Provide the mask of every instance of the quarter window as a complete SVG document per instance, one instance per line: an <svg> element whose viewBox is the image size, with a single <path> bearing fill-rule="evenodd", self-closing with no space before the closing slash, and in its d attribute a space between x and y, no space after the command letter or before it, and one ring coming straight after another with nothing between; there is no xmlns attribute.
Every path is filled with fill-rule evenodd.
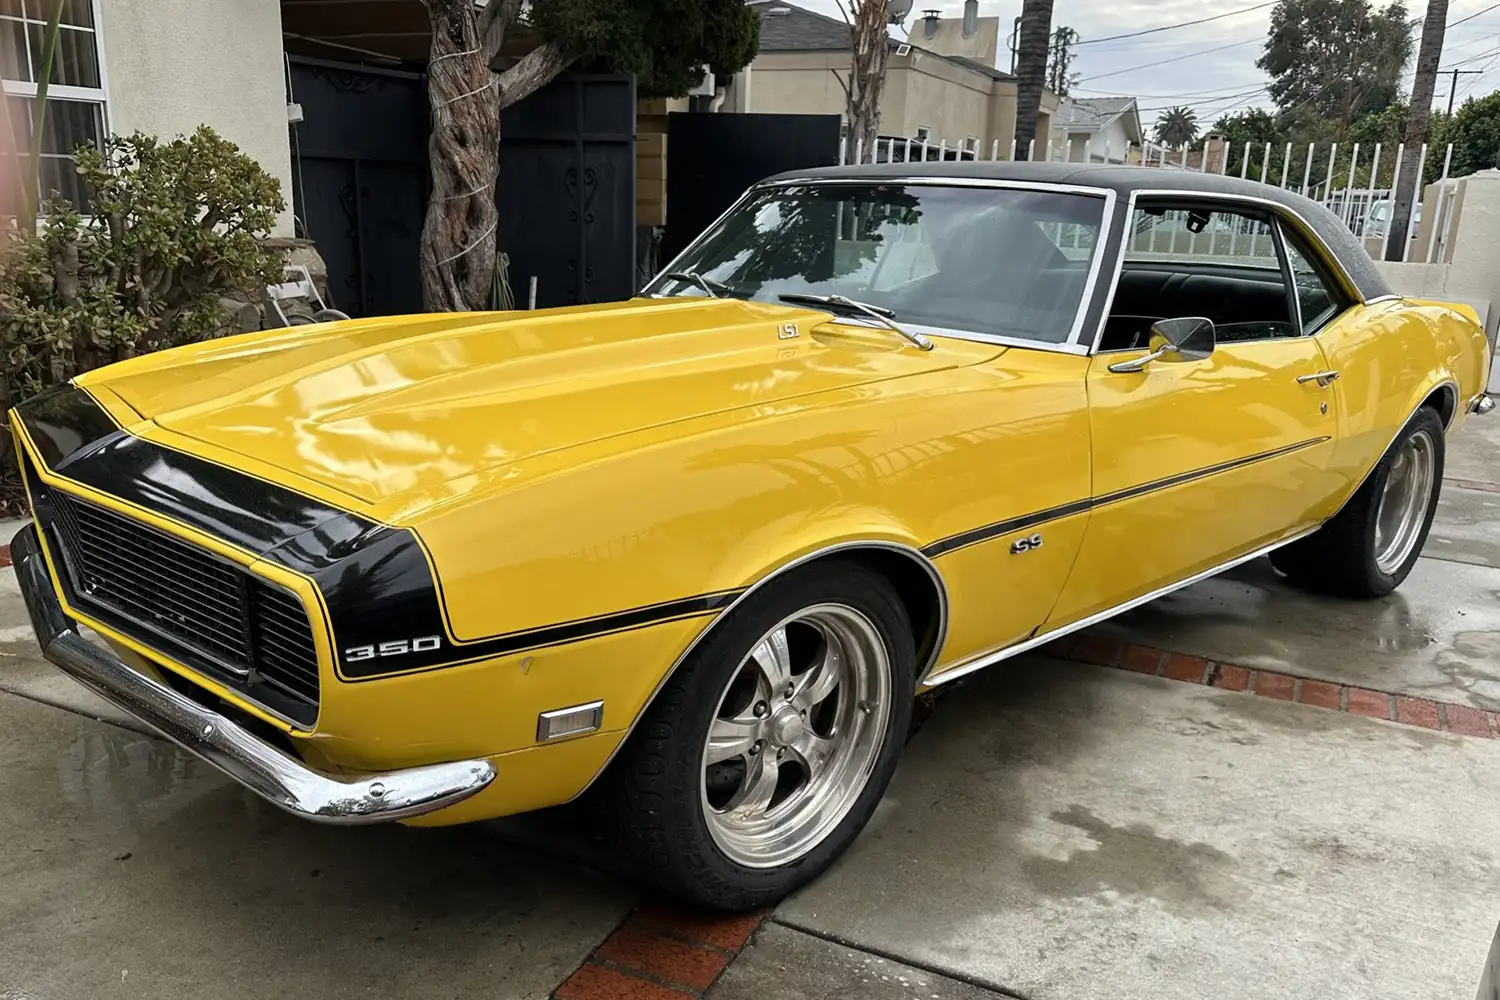
<svg viewBox="0 0 1500 1000"><path fill-rule="evenodd" d="M1306 243L1286 226L1282 226L1288 261L1295 285L1304 336L1314 334L1342 311L1343 299L1327 276L1326 271L1313 262L1317 260L1315 252L1309 250Z"/></svg>
<svg viewBox="0 0 1500 1000"><path fill-rule="evenodd" d="M97 27L95 0L63 0L57 49L51 68L38 187L43 199L56 192L79 207L86 207L86 194L73 166L73 151L81 145L101 143L106 127L106 106ZM0 174L15 176L17 151L28 151L39 111L36 95L42 69L47 17L55 0L0 0L0 92L3 96L1 124L10 131L10 142L0 141L0 156L12 162L0 163ZM17 211L13 185L0 185L0 216Z"/></svg>

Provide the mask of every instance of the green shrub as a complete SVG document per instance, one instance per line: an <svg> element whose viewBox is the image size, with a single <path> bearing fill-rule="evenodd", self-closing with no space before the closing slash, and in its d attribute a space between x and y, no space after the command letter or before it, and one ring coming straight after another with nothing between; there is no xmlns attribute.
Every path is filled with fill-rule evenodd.
<svg viewBox="0 0 1500 1000"><path fill-rule="evenodd" d="M56 199L46 206L47 223L33 236L18 231L0 239L0 417L28 396L96 367L150 351L208 339L227 332L224 296L258 298L265 284L282 280L282 258L260 244L285 206L277 181L234 145L203 125L190 137L163 142L141 133L107 139L102 150L86 147L76 152L77 168L91 197L87 215ZM19 509L22 501L8 426L0 425L0 514Z"/></svg>

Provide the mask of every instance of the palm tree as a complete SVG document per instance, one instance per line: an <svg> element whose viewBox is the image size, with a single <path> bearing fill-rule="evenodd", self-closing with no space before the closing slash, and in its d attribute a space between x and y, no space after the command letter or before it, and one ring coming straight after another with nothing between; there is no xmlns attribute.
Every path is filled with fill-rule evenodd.
<svg viewBox="0 0 1500 1000"><path fill-rule="evenodd" d="M1154 130L1157 141L1171 147L1180 148L1192 143L1198 135L1198 124L1196 112L1191 107L1177 106L1169 109L1159 117Z"/></svg>
<svg viewBox="0 0 1500 1000"><path fill-rule="evenodd" d="M1050 47L1053 0L1023 0L1017 43L1016 75L1017 79L1017 104L1014 155L1016 159L1028 159L1030 145L1036 138L1038 115L1047 73L1048 52Z"/></svg>
<svg viewBox="0 0 1500 1000"><path fill-rule="evenodd" d="M1449 0L1428 0L1413 84L1412 97L1406 125L1404 156L1400 165L1401 177L1399 188L1396 192L1386 248L1386 259L1398 261L1404 259L1408 237L1408 226L1416 193L1421 146L1425 140L1444 39Z"/></svg>

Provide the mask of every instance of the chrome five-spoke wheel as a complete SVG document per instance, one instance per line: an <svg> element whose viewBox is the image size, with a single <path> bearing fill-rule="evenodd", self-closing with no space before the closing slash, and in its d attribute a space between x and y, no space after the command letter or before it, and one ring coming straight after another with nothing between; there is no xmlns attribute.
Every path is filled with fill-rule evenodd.
<svg viewBox="0 0 1500 1000"><path fill-rule="evenodd" d="M874 812L895 771L909 727L918 672L917 637L905 598L889 577L857 558L827 558L797 567L761 586L711 625L663 685L599 789L613 816L612 828L643 874L668 891L713 908L740 910L769 905L820 874L855 840Z"/></svg>
<svg viewBox="0 0 1500 1000"><path fill-rule="evenodd" d="M1436 464L1434 440L1428 430L1418 430L1405 439L1393 457L1376 513L1374 537L1376 566L1385 574L1394 574L1404 565L1423 536L1432 497Z"/></svg>
<svg viewBox="0 0 1500 1000"><path fill-rule="evenodd" d="M725 686L703 750L702 803L710 834L721 851L735 862L750 868L774 867L799 858L825 838L848 813L868 781L884 741L891 695L889 656L878 630L866 615L849 606L830 603L807 607L777 623L754 645Z"/></svg>

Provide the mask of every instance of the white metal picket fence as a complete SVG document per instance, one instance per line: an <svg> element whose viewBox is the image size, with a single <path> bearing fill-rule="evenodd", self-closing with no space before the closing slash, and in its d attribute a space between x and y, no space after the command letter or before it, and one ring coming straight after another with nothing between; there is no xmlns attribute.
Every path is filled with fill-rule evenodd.
<svg viewBox="0 0 1500 1000"><path fill-rule="evenodd" d="M1405 168L1405 143L1397 144L1393 153L1389 144L1318 144L1228 143L1197 151L1172 151L1153 145L1116 151L1107 142L1102 148L1070 143L1032 141L1026 148L1026 158L1058 162L1088 162L1138 166L1143 168L1216 172L1297 192L1323 204L1366 244L1373 257L1386 258L1389 249L1393 196ZM1450 176L1454 147L1421 145L1416 172L1425 180L1417 190L1402 260L1432 262L1443 260L1450 232L1455 179ZM840 164L864 162L920 162L1015 159L1020 148L994 140L988 150L948 142L881 137L868 152L862 141L840 143ZM1436 225L1422 225L1424 191L1437 182ZM1442 170L1432 169L1440 155Z"/></svg>

